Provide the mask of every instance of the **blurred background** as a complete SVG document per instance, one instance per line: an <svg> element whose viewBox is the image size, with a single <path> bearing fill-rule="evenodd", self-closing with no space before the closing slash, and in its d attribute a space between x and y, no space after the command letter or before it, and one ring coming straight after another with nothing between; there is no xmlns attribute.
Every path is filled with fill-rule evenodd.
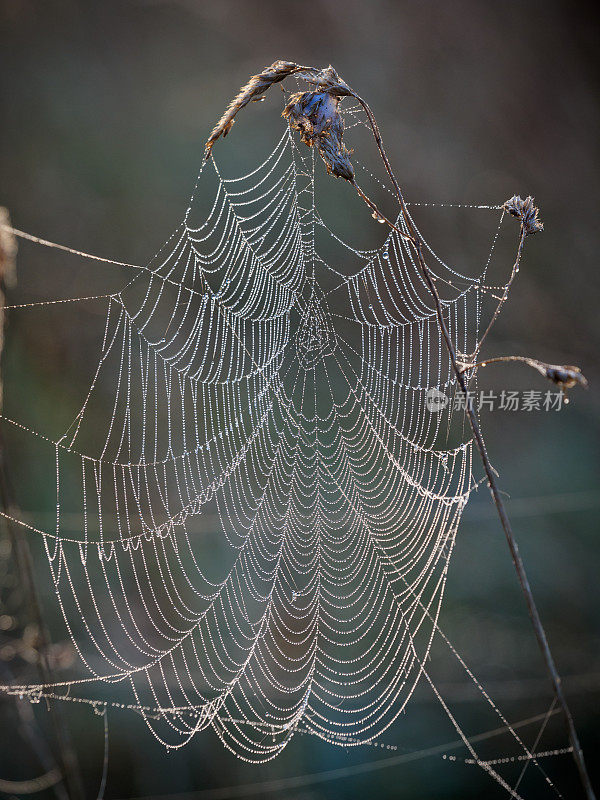
<svg viewBox="0 0 600 800"><path fill-rule="evenodd" d="M316 0L312 3L157 0L87 2L0 0L0 198L16 228L99 255L134 263L147 262L183 217L210 129L228 101L248 76L278 58L316 65L331 64L369 102L379 121L390 158L410 202L500 203L515 194L535 194L546 231L527 242L523 265L504 311L487 343L485 355L518 354L582 367L591 384L588 392L573 390L569 406L555 413L483 413L487 445L508 499L508 509L592 773L598 781L600 682L600 583L598 573L600 495L599 231L600 191L598 24L594 8L555 1L514 3ZM299 735L277 760L257 767L238 761L209 732L198 735L183 751L168 754L148 735L142 720L126 713L111 715L107 798L240 796L303 798L357 798L502 797L503 790L476 767L436 755L406 763L373 764L378 760L454 741L457 735L431 692L422 686L407 710L381 740L397 751L356 748L348 752ZM547 712L552 696L503 535L485 491L478 493L467 507L452 561L441 620L442 628L512 723ZM104 308L76 304L9 314L3 368L6 413L52 435L68 424L89 383L90 352L96 353ZM124 272L64 257L23 242L17 258L17 284L9 290L8 303L108 292L123 284ZM15 566L14 549L5 531L0 540L0 681L35 680L37 629ZM46 707L0 697L0 778L21 781L41 773L55 741ZM52 512L55 487L51 460L40 454L39 444L4 431L15 496L23 510ZM442 642L433 650L431 672L465 733L472 736L499 725ZM265 107L280 103L276 96L248 110L218 154L231 175L263 159L278 137ZM87 709L64 703L60 709L78 759L87 798L97 796L104 748L102 719ZM75 659L58 615L43 550L31 541L33 564L46 621L51 631L53 669L68 669ZM457 257L471 258L468 228L414 211L425 237ZM481 389L547 389L541 378L522 367L505 365L480 375ZM571 759L564 755L544 760L544 767L566 798L581 796ZM368 244L378 232L367 212L348 219L341 204L327 209L330 219ZM539 746L546 751L566 746L561 720L552 717ZM521 786L525 798L548 797L551 793L530 767ZM340 768L335 780L285 784L290 777ZM522 728L523 741L532 746L540 723ZM502 745L494 742L488 757L502 756ZM353 775L353 766L372 764Z"/></svg>

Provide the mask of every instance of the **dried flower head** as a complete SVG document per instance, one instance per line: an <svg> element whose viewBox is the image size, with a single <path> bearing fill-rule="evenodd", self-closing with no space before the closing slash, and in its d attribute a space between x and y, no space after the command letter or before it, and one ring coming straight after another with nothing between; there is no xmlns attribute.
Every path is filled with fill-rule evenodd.
<svg viewBox="0 0 600 800"><path fill-rule="evenodd" d="M301 92L293 95L282 114L288 121L292 129L298 131L303 142L310 147L316 146L326 166L328 173L350 181L354 181L354 170L349 158L350 153L343 142L343 122L338 109L339 97L330 90L326 90Z"/></svg>
<svg viewBox="0 0 600 800"><path fill-rule="evenodd" d="M581 371L580 367L569 365L565 366L553 365L542 365L546 368L542 371L546 378L564 390L572 388L578 384L587 389L588 383Z"/></svg>
<svg viewBox="0 0 600 800"><path fill-rule="evenodd" d="M250 102L265 92L273 85L298 72L301 68L293 62L283 61L275 61L270 67L252 77L239 91L215 126L206 143L205 158L209 157L214 144L221 135L226 136L233 125L235 114Z"/></svg>
<svg viewBox="0 0 600 800"><path fill-rule="evenodd" d="M256 100L274 84L278 83L294 75L316 86L321 90L337 97L354 95L351 89L338 75L332 66L322 69L299 65L293 62L279 60L259 73L251 77L232 101L212 131L206 144L205 158L209 157L214 144L221 135L226 136L234 123L234 119L237 113L250 102Z"/></svg>
<svg viewBox="0 0 600 800"><path fill-rule="evenodd" d="M514 196L505 202L503 208L510 214L520 220L526 235L534 234L543 230L544 226L538 216L539 210L534 204L534 198L529 196L524 200L519 196Z"/></svg>

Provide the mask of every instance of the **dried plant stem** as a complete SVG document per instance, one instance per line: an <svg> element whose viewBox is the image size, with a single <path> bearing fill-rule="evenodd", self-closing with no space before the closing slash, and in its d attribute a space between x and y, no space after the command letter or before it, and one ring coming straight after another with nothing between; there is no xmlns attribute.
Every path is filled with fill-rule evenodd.
<svg viewBox="0 0 600 800"><path fill-rule="evenodd" d="M481 361L472 363L473 362L467 362L461 363L461 368L463 371L469 371L495 363L520 362L531 365L531 362L535 360L528 357L520 356L516 356L503 356L487 358ZM537 363L542 364L542 362L538 362Z"/></svg>
<svg viewBox="0 0 600 800"><path fill-rule="evenodd" d="M442 302L436 286L436 279L427 266L423 253L423 242L410 216L400 187L387 156L376 119L368 104L342 80L331 66L323 70L298 65L293 62L278 61L252 78L239 92L215 127L207 143L206 158L217 139L228 132L238 111L257 95L262 94L272 85L294 74L318 86L322 96L332 98L324 114L321 108L311 108L312 98L306 93L295 96L284 112L292 128L300 131L302 140L309 146L316 144L329 172L349 181L379 220L385 222L413 247L424 280L433 298L438 322L458 384L469 398L465 372L471 365L459 362L445 321ZM337 99L346 96L353 97L362 107L366 115L387 173L394 187L404 221L404 231L384 216L356 182L353 168L347 157L349 153L342 142L343 127L337 108ZM481 458L494 504L503 528L536 635L554 690L557 702L563 714L576 765L588 800L595 798L571 714L562 690L560 677L556 668L496 480L495 474L488 456L472 402L468 398L466 409L475 442ZM522 222L517 255L510 278L491 320L470 360L474 362L481 346L498 317L519 268L525 237L543 229L531 196L524 200L515 196L502 207ZM546 371L546 377L565 388L578 382L585 386L585 380L577 368L558 368L558 372L570 372L563 376ZM531 359L527 363L541 371L541 363Z"/></svg>
<svg viewBox="0 0 600 800"><path fill-rule="evenodd" d="M401 230L384 215L373 201L367 196L356 182L355 180L350 181L359 195L373 212L373 213L377 218L386 223L404 239L412 243L413 241L412 237Z"/></svg>
<svg viewBox="0 0 600 800"><path fill-rule="evenodd" d="M0 428L0 506L5 513L5 521L22 587L28 599L32 616L38 631L37 656L37 667L42 684L51 685L53 681L48 655L50 639L43 617L35 583L32 558L28 544L22 535L12 524L11 518L17 516L6 463L6 450L4 440ZM61 780L64 784L69 800L84 800L84 792L76 758L60 710L52 701L47 699L48 708L56 739L57 759ZM16 248L3 225L3 235L0 239L0 358L3 350L5 320L3 283L10 269L14 269L14 256ZM8 214L1 208L1 222L8 221ZM0 405L2 400L2 376L0 371ZM20 793L13 788L14 793Z"/></svg>
<svg viewBox="0 0 600 800"><path fill-rule="evenodd" d="M549 364L530 357L513 355L509 356L501 356L488 358L478 362L468 361L459 364L463 372L469 371L495 363L507 363L514 362L523 363L531 367L558 386L564 391L578 384L587 389L588 383L578 366L570 366Z"/></svg>
<svg viewBox="0 0 600 800"><path fill-rule="evenodd" d="M595 794L593 790L571 713L563 691L560 676L556 667L512 529L497 482L494 470L489 459L476 414L469 399L466 404L468 418L483 465L491 495L498 514L525 599L535 633L554 691L556 699L563 715L574 758L586 796L590 800L595 800ZM424 258L422 241L410 218L402 192L390 165L375 118L368 106L360 97L355 96L367 115L381 156L387 172L394 186L424 280L433 298L438 322L458 384L468 398L468 389L463 368L460 364L445 321L442 302L435 283L435 279L429 269ZM522 252L524 236L522 229L516 265ZM398 229L383 217L393 229ZM512 281L516 273L513 268ZM518 356L513 360L521 360Z"/></svg>
<svg viewBox="0 0 600 800"><path fill-rule="evenodd" d="M525 226L522 223L517 254L511 273L509 280L505 287L502 295L489 323L480 339L472 356L474 360L480 351L484 341L498 318L503 306L507 299L512 285L518 273L526 234Z"/></svg>

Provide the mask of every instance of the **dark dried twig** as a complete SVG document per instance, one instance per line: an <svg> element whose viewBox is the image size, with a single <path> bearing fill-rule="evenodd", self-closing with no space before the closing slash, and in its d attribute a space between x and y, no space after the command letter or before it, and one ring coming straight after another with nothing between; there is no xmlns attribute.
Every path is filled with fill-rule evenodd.
<svg viewBox="0 0 600 800"><path fill-rule="evenodd" d="M593 790L571 713L563 691L560 676L555 664L528 579L496 479L495 472L490 462L472 402L466 402L466 409L469 421L485 472L492 498L505 534L511 555L525 599L538 643L543 656L559 707L562 711L574 758L586 796L590 800L595 800L595 794ZM433 297L439 326L449 355L452 367L462 391L468 398L468 389L464 374L457 357L445 320L442 303L433 277L424 258L422 241L410 218L403 195L386 154L378 127L373 114L365 102L355 95L367 113L381 157L395 189L408 231L411 236L419 265L426 283ZM511 280L513 280L520 257L525 236L529 233L535 233L542 228L537 216L537 209L532 213L533 200L528 198L527 210L521 209L522 232L517 259Z"/></svg>
<svg viewBox="0 0 600 800"><path fill-rule="evenodd" d="M460 369L465 372L494 363L521 362L535 369L544 377L559 387L563 392L578 385L588 389L588 382L579 367L571 365L555 365L546 363L530 357L520 356L502 356L485 359L479 362L459 362Z"/></svg>
<svg viewBox="0 0 600 800"><path fill-rule="evenodd" d="M514 196L503 204L502 208L521 222L520 238L516 256L509 279L503 291L502 295L484 332L480 338L475 351L472 355L474 361L490 331L496 322L505 303L513 283L519 270L520 262L526 237L543 230L543 224L539 218L539 210L534 204L534 197L528 196L524 201L518 196Z"/></svg>
<svg viewBox="0 0 600 800"><path fill-rule="evenodd" d="M264 92L274 83L294 75L318 86L321 93L327 93L333 98L352 96L361 105L367 117L386 171L394 187L406 228L405 233L380 213L377 207L356 184L353 172L345 162L339 169L337 159L348 156L348 150L341 151L343 127L336 103L327 103L322 110L317 101L313 103L302 95L296 96L295 102L299 104L298 111L288 111L288 118L293 116L291 123L310 147L316 144L330 174L346 178L352 184L379 220L385 222L407 240L413 248L426 284L433 298L438 324L450 357L451 365L462 391L469 396L463 366L459 361L445 321L442 302L436 287L435 280L426 263L423 253L423 242L411 219L400 187L386 153L376 119L368 104L341 79L332 67L322 70L310 67L301 67L290 62L276 62L271 67L251 79L230 105L211 135L207 143L207 158L215 141L229 130L237 112L258 94ZM494 470L488 457L476 414L471 402L467 402L467 415L482 462L490 491L500 519L537 638L554 690L557 701L562 711L580 778L588 800L595 798L574 724L554 661L496 479ZM513 281L517 271L525 237L544 229L531 197L525 199L515 196L504 205L506 211L521 220L521 236L518 254L509 284ZM507 294L506 290L489 327L484 334L484 338L497 317ZM326 136L333 136L334 140L330 146L323 147ZM576 367L570 379L578 372Z"/></svg>

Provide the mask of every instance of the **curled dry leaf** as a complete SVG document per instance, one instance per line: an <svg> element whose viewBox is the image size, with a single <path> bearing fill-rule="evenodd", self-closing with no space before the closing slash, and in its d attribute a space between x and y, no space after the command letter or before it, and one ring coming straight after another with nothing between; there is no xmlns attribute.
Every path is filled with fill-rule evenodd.
<svg viewBox="0 0 600 800"><path fill-rule="evenodd" d="M515 195L503 204L504 209L510 214L520 220L526 235L530 235L542 231L544 227L539 217L539 210L534 204L534 199L531 195L525 199Z"/></svg>
<svg viewBox="0 0 600 800"><path fill-rule="evenodd" d="M587 380L582 373L579 367L570 365L566 366L550 365L544 365L545 369L544 373L546 378L556 384L562 389L569 389L578 384L587 389L588 384Z"/></svg>
<svg viewBox="0 0 600 800"><path fill-rule="evenodd" d="M350 181L354 181L354 170L349 158L350 152L343 143L343 122L338 109L339 97L330 90L300 92L292 96L282 115L287 119L292 129L298 131L303 142L310 147L316 146L326 166L328 173Z"/></svg>
<svg viewBox="0 0 600 800"><path fill-rule="evenodd" d="M588 384L587 380L582 373L579 367L571 365L558 365L550 364L528 357L512 357L512 360L519 360L527 364L535 369L547 379L556 385L562 390L570 389L577 385L587 388Z"/></svg>
<svg viewBox="0 0 600 800"><path fill-rule="evenodd" d="M303 141L310 146L317 145L330 173L352 180L354 175L352 167L348 160L348 152L342 142L343 124L337 108L340 96L357 96L331 66L321 69L299 65L293 62L279 60L250 78L231 102L211 133L206 143L205 158L209 157L215 142L222 136L226 136L234 123L236 114L250 102L256 100L273 85L294 75L318 87L316 92L298 93L288 105L284 113L294 128L304 134Z"/></svg>

